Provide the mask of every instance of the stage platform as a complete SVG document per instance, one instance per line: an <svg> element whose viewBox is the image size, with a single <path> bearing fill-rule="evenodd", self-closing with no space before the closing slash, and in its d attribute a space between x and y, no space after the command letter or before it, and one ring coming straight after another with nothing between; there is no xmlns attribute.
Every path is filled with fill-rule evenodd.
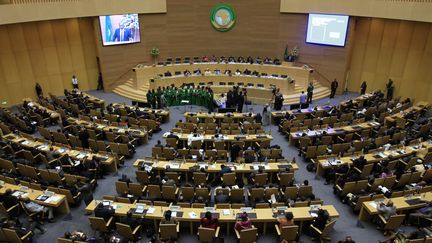
<svg viewBox="0 0 432 243"><path fill-rule="evenodd" d="M293 66L289 63L284 63L280 65L237 64L203 63L196 63L192 64L185 64L161 66L151 66L137 65L133 70L136 75L132 75L122 84L113 89L113 92L120 95L135 101L146 102L146 93L151 89L156 89L160 86L168 86L173 84L178 87L184 83L192 83L195 85L201 85L210 86L213 90L217 98L221 93L225 93L235 85L242 84L242 87L248 89L248 100L256 104L265 104L270 103L272 98L271 91L273 87L277 87L284 95L284 105L293 104L298 103L301 91L306 91L307 85L310 81L314 83L314 100L324 98L329 96L330 92L329 88L312 79L311 74L311 70L306 68ZM207 69L212 70L219 70L223 73L226 70L231 70L233 74L237 69L243 72L246 68L251 71L259 71L260 77L249 75L227 75L215 73L198 75L182 75L185 70L193 72L199 68L203 72ZM290 77L296 81L293 82L288 80L286 76ZM172 76L163 75L167 72L170 72Z"/></svg>

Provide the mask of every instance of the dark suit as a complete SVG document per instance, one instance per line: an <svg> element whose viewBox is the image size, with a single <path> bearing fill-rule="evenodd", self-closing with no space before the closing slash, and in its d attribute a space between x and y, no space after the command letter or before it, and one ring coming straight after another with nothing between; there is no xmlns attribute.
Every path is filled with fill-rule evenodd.
<svg viewBox="0 0 432 243"><path fill-rule="evenodd" d="M338 87L338 83L335 79L331 84L331 91L330 98L334 98L336 91Z"/></svg>
<svg viewBox="0 0 432 243"><path fill-rule="evenodd" d="M243 95L241 94L242 95L238 95L237 102L237 112L242 112L244 103L245 100Z"/></svg>
<svg viewBox="0 0 432 243"><path fill-rule="evenodd" d="M362 158L364 159L360 158L358 158L354 160L353 163L354 167L356 167L361 170L365 166L366 162L366 159Z"/></svg>
<svg viewBox="0 0 432 243"><path fill-rule="evenodd" d="M117 42L129 41L132 36L130 30L125 28L123 30L123 34L121 37L121 33L120 28L119 28L115 30L112 41L114 42L119 41Z"/></svg>
<svg viewBox="0 0 432 243"><path fill-rule="evenodd" d="M178 140L179 138L180 137L174 134L171 134L171 133L167 135L167 138L174 138Z"/></svg>
<svg viewBox="0 0 432 243"><path fill-rule="evenodd" d="M218 195L216 195L215 198L215 202L218 203L228 203L229 201L228 195L222 194Z"/></svg>
<svg viewBox="0 0 432 243"><path fill-rule="evenodd" d="M102 207L96 207L96 209L94 211L96 217L99 217L104 218L105 221L109 220L109 218L115 214L115 209L109 207L105 207L106 206Z"/></svg>
<svg viewBox="0 0 432 243"><path fill-rule="evenodd" d="M2 201L5 208L8 209L13 206L17 204L18 202L17 198L11 195L7 195L6 197L5 195Z"/></svg>
<svg viewBox="0 0 432 243"><path fill-rule="evenodd" d="M89 144L88 139L90 138L88 132L85 130L83 130L79 132L78 136L81 142L83 147L85 148L89 148Z"/></svg>

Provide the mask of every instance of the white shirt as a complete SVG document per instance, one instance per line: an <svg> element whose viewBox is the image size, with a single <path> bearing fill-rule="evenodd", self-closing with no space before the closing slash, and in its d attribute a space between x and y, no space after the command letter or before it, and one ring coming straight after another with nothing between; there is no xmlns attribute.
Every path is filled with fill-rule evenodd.
<svg viewBox="0 0 432 243"><path fill-rule="evenodd" d="M193 134L189 134L191 135L188 135L188 143L189 147L192 143L192 141L194 141L201 140L203 143L203 136L199 134L195 137L194 138Z"/></svg>
<svg viewBox="0 0 432 243"><path fill-rule="evenodd" d="M76 85L77 83L78 85L78 81L77 78L72 78L72 84Z"/></svg>

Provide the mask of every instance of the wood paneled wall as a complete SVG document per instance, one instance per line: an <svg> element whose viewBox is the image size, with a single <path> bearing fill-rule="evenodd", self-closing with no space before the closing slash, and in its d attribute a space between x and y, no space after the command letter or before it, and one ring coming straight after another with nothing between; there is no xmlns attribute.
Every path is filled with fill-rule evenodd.
<svg viewBox="0 0 432 243"><path fill-rule="evenodd" d="M409 20L425 22L432 22L432 0L351 0L347 1L335 0L281 0L281 6L280 11L283 13L316 13L339 14L354 16L370 17L392 19Z"/></svg>
<svg viewBox="0 0 432 243"><path fill-rule="evenodd" d="M74 73L78 77L80 86L83 90L96 89L98 73L96 58L96 44L92 19L69 19L63 20L44 21L0 26L0 102L6 101L10 105L21 103L24 97L36 97L34 89L36 81L40 83L46 95L50 92L57 95L62 94L64 89L71 89L71 78Z"/></svg>
<svg viewBox="0 0 432 243"><path fill-rule="evenodd" d="M89 17L103 15L130 13L166 13L166 0L81 0L56 0L52 1L48 0L16 0L25 4L2 4L1 0L0 1L0 24L8 24L28 22L60 19Z"/></svg>
<svg viewBox="0 0 432 243"><path fill-rule="evenodd" d="M419 100L432 101L432 24L419 22L370 18L359 18L356 25L356 30L354 36L355 40L350 67L348 86L350 90L358 91L360 84L364 79L368 84L368 90L385 89L385 84L391 77L395 83L395 95L405 97L410 97Z"/></svg>
<svg viewBox="0 0 432 243"><path fill-rule="evenodd" d="M238 20L235 27L230 32L222 33L214 30L210 24L209 15L210 10L220 0L185 0L179 1L167 0L167 14L152 14L140 15L141 43L122 46L112 46L102 47L98 20L95 20L96 38L98 38L98 52L101 59L102 68L107 86L111 88L117 79L138 63L152 63L149 52L152 47L159 47L161 54L159 59L163 60L167 57L175 57L212 55L257 56L266 56L282 58L287 43L290 49L297 44L300 49L300 62L310 63L329 79L337 78L341 81L344 80L351 44L350 37L346 48L305 44L305 37L307 22L307 14L280 14L280 0L269 0L263 1L259 0L239 1L229 0L225 1L233 6L237 12Z"/></svg>

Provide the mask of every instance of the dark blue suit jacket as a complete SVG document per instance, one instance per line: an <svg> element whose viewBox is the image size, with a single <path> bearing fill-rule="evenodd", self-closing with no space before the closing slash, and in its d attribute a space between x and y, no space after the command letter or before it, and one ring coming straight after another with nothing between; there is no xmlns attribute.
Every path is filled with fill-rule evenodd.
<svg viewBox="0 0 432 243"><path fill-rule="evenodd" d="M132 38L132 35L130 30L125 28L122 30L124 30L123 35L123 37L120 41L120 28L117 28L114 33L112 41L114 42L118 41L121 42L125 41L129 41L130 38Z"/></svg>

